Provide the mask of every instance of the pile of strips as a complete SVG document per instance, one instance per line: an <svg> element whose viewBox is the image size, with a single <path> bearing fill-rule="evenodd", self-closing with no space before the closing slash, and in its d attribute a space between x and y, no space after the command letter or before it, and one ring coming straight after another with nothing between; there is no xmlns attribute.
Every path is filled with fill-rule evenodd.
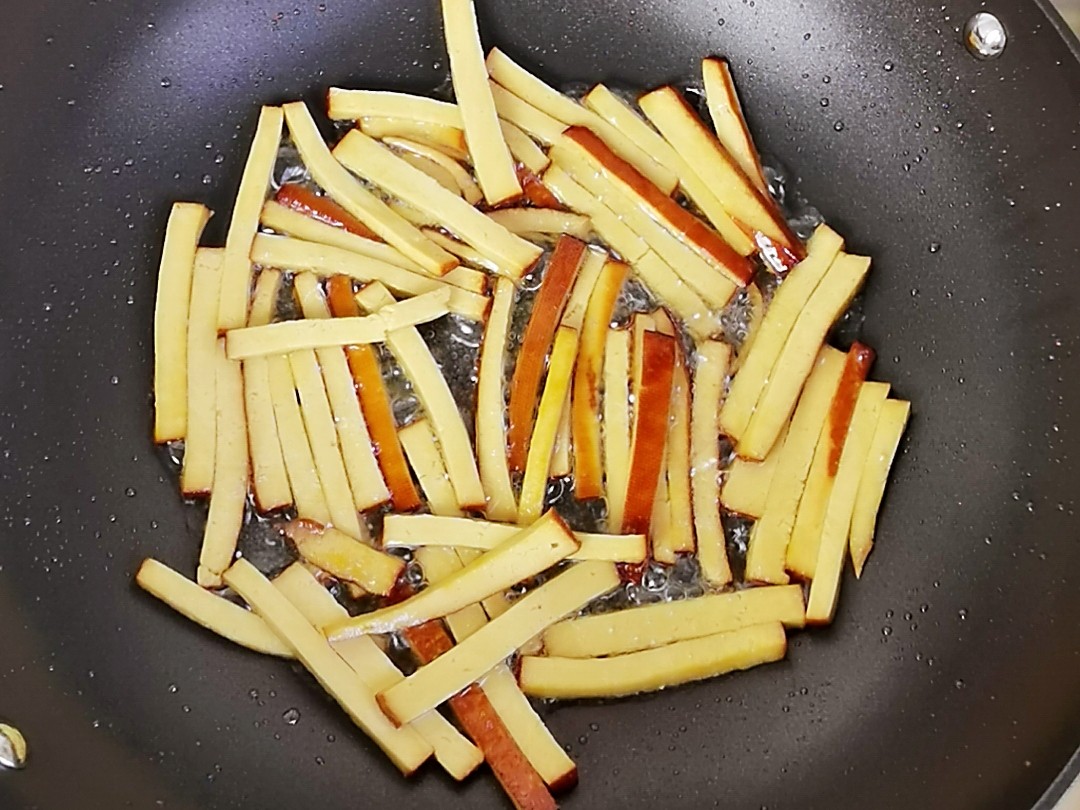
<svg viewBox="0 0 1080 810"><path fill-rule="evenodd" d="M192 202L174 205L163 250L155 328L156 442L183 442L182 494L210 500L196 580L149 559L137 574L140 585L204 627L255 651L299 660L405 775L432 757L457 780L487 762L517 807L554 807L553 794L576 783L576 768L527 700L623 696L710 677L783 658L786 630L832 621L846 558L862 574L887 476L907 420L909 403L890 398L887 383L865 381L874 353L858 342L845 354L825 341L867 276L870 259L845 252L842 238L823 224L805 245L794 236L771 197L725 61L706 58L703 70L711 129L671 86L648 92L633 105L599 84L579 102L559 93L496 49L483 56L471 0L442 0L456 103L390 92L331 89L328 117L356 125L331 149L303 102L262 109L223 249L199 245L210 211ZM651 565L669 566L693 556L708 590L702 596L606 611L585 609ZM418 327L453 314L483 333L474 391L453 391ZM271 580L235 552L250 498L259 512L277 514L300 559ZM545 502L551 478L569 476L578 501L603 500L607 533L575 533ZM744 573L734 582L721 520L722 510L753 519ZM408 381L421 409L408 425L395 418L387 366ZM660 306L612 325L625 285L641 284ZM272 184L285 129L305 171L298 184ZM722 316L735 300L751 308L749 332L736 346L723 339ZM330 588L383 597L376 610L351 617ZM525 278L538 281L518 349L510 335ZM417 668L407 676L387 653L390 633L407 643ZM403 548L421 566L426 588L407 586ZM475 405L471 431L458 402Z"/></svg>

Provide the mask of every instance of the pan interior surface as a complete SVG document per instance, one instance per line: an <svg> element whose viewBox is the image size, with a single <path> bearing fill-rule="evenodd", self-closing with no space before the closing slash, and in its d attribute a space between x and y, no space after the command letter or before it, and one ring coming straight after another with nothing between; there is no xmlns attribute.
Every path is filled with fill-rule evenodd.
<svg viewBox="0 0 1080 810"><path fill-rule="evenodd" d="M785 663L629 701L543 708L546 719L580 765L581 781L567 807L968 808L1033 806L1080 742L1080 598L1075 486L1080 448L1076 413L1080 237L1080 67L1037 5L1020 2L1000 11L1011 41L1001 59L979 63L965 52L959 31L978 3L759 0L749 3L480 0L483 36L555 83L607 81L640 88L693 79L702 55L728 55L760 147L788 168L802 192L874 267L863 304L863 339L879 351L877 373L916 408L886 500L875 553L858 588L847 582L835 625L795 636ZM446 807L448 803L504 807L493 779L475 778L458 787L430 768L406 782L296 666L237 650L179 619L132 586L137 563L150 554L189 572L197 552L198 520L177 498L172 471L150 443L152 322L157 262L168 204L177 199L204 201L217 211L207 238L221 241L259 104L303 97L317 105L328 85L423 90L445 81L447 64L436 2L227 3L222 0L125 0L80 5L44 0L6 9L0 65L0 219L5 225L0 321L3 337L0 448L0 716L25 732L32 754L26 771L0 773L0 807Z"/></svg>

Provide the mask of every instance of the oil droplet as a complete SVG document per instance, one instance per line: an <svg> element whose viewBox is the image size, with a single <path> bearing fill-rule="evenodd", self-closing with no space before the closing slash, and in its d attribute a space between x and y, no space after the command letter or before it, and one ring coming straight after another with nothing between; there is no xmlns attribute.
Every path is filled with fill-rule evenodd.
<svg viewBox="0 0 1080 810"><path fill-rule="evenodd" d="M830 100L826 97L824 97L820 99L820 106L824 108L828 107L830 103Z"/></svg>
<svg viewBox="0 0 1080 810"><path fill-rule="evenodd" d="M884 626L882 629L882 635L885 637L889 637L892 633L892 626Z"/></svg>
<svg viewBox="0 0 1080 810"><path fill-rule="evenodd" d="M130 498L135 497L137 493L134 487L127 487L125 490L125 495Z"/></svg>
<svg viewBox="0 0 1080 810"><path fill-rule="evenodd" d="M934 241L929 244L928 249L930 253L935 254L940 252L942 245L938 242Z"/></svg>
<svg viewBox="0 0 1080 810"><path fill-rule="evenodd" d="M202 183L205 185L211 185L213 180L211 175L205 174L202 178Z"/></svg>
<svg viewBox="0 0 1080 810"><path fill-rule="evenodd" d="M891 61L886 61L883 65L883 69L887 72L891 72L894 68L894 63Z"/></svg>
<svg viewBox="0 0 1080 810"><path fill-rule="evenodd" d="M26 765L28 750L26 740L18 729L8 724L0 723L0 766L16 769L23 769Z"/></svg>
<svg viewBox="0 0 1080 810"><path fill-rule="evenodd" d="M955 688L959 690L965 688L966 684L962 679L957 679L954 684Z"/></svg>
<svg viewBox="0 0 1080 810"><path fill-rule="evenodd" d="M282 719L289 725L295 725L300 721L301 713L295 708L288 708L282 715Z"/></svg>
<svg viewBox="0 0 1080 810"><path fill-rule="evenodd" d="M176 694L179 690L177 684L173 683L168 685L167 690L170 694Z"/></svg>
<svg viewBox="0 0 1080 810"><path fill-rule="evenodd" d="M964 31L964 41L969 52L978 59L993 59L999 57L1003 52L1007 44L1008 37L1004 26L995 15L985 12L978 12L967 21Z"/></svg>
<svg viewBox="0 0 1080 810"><path fill-rule="evenodd" d="M163 88L170 88L172 85L172 80L168 77L163 77L160 82L160 86Z"/></svg>
<svg viewBox="0 0 1080 810"><path fill-rule="evenodd" d="M836 132L840 132L844 130L845 126L844 121L839 120L834 123L833 127Z"/></svg>

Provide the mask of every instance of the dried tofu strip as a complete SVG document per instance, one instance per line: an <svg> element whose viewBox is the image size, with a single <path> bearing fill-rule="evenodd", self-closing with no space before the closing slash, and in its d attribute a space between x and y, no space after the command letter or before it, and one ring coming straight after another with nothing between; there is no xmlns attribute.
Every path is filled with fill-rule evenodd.
<svg viewBox="0 0 1080 810"><path fill-rule="evenodd" d="M429 712L409 725L434 748L435 758L451 776L458 780L464 779L483 762L483 753L438 712ZM320 583L301 564L293 564L274 579L273 584L304 616L315 627L322 630L347 617L348 613ZM333 648L364 681L370 691L376 692L389 687L403 679L404 675L371 638L361 637L331 644Z"/></svg>
<svg viewBox="0 0 1080 810"><path fill-rule="evenodd" d="M666 454L666 445L676 350L674 338L656 331L644 331L639 344L635 339L634 374L632 384L634 411L631 445L631 454L626 503L623 515L622 532L627 534L648 532L656 493Z"/></svg>
<svg viewBox="0 0 1080 810"><path fill-rule="evenodd" d="M817 563L808 598L806 618L808 624L830 623L835 612L843 567L847 554L849 533L856 496L883 405L887 397L889 388L888 384L870 382L862 386L841 455L838 469L823 523Z"/></svg>
<svg viewBox="0 0 1080 810"><path fill-rule="evenodd" d="M500 664L483 679L481 687L517 745L548 786L557 791L571 788L577 781L576 767L518 687L515 677L506 664ZM459 556L449 549L432 547L418 549L417 556L430 583L436 584L463 567ZM486 624L487 620L479 605L473 605L446 617L445 621L456 642L461 642Z"/></svg>
<svg viewBox="0 0 1080 810"><path fill-rule="evenodd" d="M428 238L453 255L457 256L468 268L479 268L489 273L509 276L501 271L498 263L469 245L443 233L434 222L423 225L422 230Z"/></svg>
<svg viewBox="0 0 1080 810"><path fill-rule="evenodd" d="M385 547L421 548L430 546L474 549L488 551L499 547L522 531L520 526L463 518L445 517L433 515L388 515L384 522L382 541ZM600 560L631 563L640 562L645 558L645 535L620 535L573 532L581 547L567 558L573 561Z"/></svg>
<svg viewBox="0 0 1080 810"><path fill-rule="evenodd" d="M284 532L293 542L302 559L337 578L357 585L367 592L384 596L391 593L405 565L404 560L385 553L333 528L306 520L294 520L285 526Z"/></svg>
<svg viewBox="0 0 1080 810"><path fill-rule="evenodd" d="M403 601L338 623L329 634L332 640L362 635L394 632L446 616L533 577L578 551L581 546L555 512L549 512L546 516L493 549L477 557L439 583L433 584Z"/></svg>
<svg viewBox="0 0 1080 810"><path fill-rule="evenodd" d="M730 361L730 349L726 344L711 341L699 345L696 365L693 377L693 392L691 410L691 456L693 468L692 489L697 550L704 578L714 585L721 586L729 584L732 578L726 550L725 537L719 511L718 431L717 426L724 383Z"/></svg>
<svg viewBox="0 0 1080 810"><path fill-rule="evenodd" d="M462 187L457 181L454 175L439 163L425 156L394 146L392 142L401 142L399 138L388 138L383 140L383 143L392 148L393 152L403 161L424 174L439 184L442 188L459 197L463 197Z"/></svg>
<svg viewBox="0 0 1080 810"><path fill-rule="evenodd" d="M350 717L390 758L403 773L411 774L432 754L432 747L411 727L397 728L382 712L376 702L372 690L332 647L320 631L304 618L303 614L250 563L241 558L225 574L226 582L249 603L253 608L295 652L296 656Z"/></svg>
<svg viewBox="0 0 1080 810"><path fill-rule="evenodd" d="M632 108L603 85L597 85L583 98L583 104L601 116L678 177L680 187L736 252L745 257L756 250L755 242L732 219L711 189L693 170L688 162Z"/></svg>
<svg viewBox="0 0 1080 810"><path fill-rule="evenodd" d="M436 438L427 419L421 419L400 430L398 436L410 465L419 481L430 510L434 515L459 516L463 515L447 471Z"/></svg>
<svg viewBox="0 0 1080 810"><path fill-rule="evenodd" d="M521 235L534 233L545 234L568 234L582 240L588 239L592 231L588 217L569 212L546 208L506 208L487 212L489 217L513 233Z"/></svg>
<svg viewBox="0 0 1080 810"><path fill-rule="evenodd" d="M520 278L535 262L541 252L540 248L521 239L490 220L482 213L407 164L385 147L361 132L353 130L335 147L334 156L350 169L404 202L434 217L448 229L495 261L515 278Z"/></svg>
<svg viewBox="0 0 1080 810"><path fill-rule="evenodd" d="M910 414L910 402L888 399L882 406L878 423L867 456L866 466L861 477L853 509L850 533L850 551L856 575L860 577L866 560L872 548L877 517L890 470Z"/></svg>
<svg viewBox="0 0 1080 810"><path fill-rule="evenodd" d="M367 539L367 529L360 524L346 472L334 419L320 367L314 351L305 350L289 353L288 358L299 399L305 427L315 466L327 504L331 524L340 531L358 539Z"/></svg>
<svg viewBox="0 0 1080 810"><path fill-rule="evenodd" d="M526 694L549 699L570 699L616 697L654 691L780 660L786 654L786 636L782 624L770 623L674 643L660 648L605 658L578 659L526 656L521 661L521 687Z"/></svg>
<svg viewBox="0 0 1080 810"><path fill-rule="evenodd" d="M721 426L725 434L736 440L743 436L750 421L759 398L768 381L796 321L843 246L843 239L826 225L820 225L808 243L808 257L790 272L775 294L761 324L758 337L746 355L732 383L721 414Z"/></svg>
<svg viewBox="0 0 1080 810"><path fill-rule="evenodd" d="M264 357L254 357L243 361L244 391L252 470L252 484L258 510L264 513L292 505L292 495L285 466L271 392L268 359ZM279 291L281 273L275 270L262 270L258 276L248 322L249 327L267 325L271 322Z"/></svg>
<svg viewBox="0 0 1080 810"><path fill-rule="evenodd" d="M517 506L507 464L507 440L505 414L506 397L504 387L507 342L516 289L511 281L504 278L496 281L492 308L481 344L477 388L476 427L476 446L481 479L488 498L486 514L492 520L510 522L517 520Z"/></svg>
<svg viewBox="0 0 1080 810"><path fill-rule="evenodd" d="M501 125L504 139L514 158L526 168L537 174L541 173L550 165L550 161L542 149L519 127L507 121L502 121Z"/></svg>
<svg viewBox="0 0 1080 810"><path fill-rule="evenodd" d="M383 477L389 490L394 510L409 511L420 507L420 499L398 438L396 421L383 378L379 358L372 346L358 345L347 347L345 351L358 398ZM360 315L360 308L355 299L352 281L344 276L335 276L328 281L329 302L334 317L352 317Z"/></svg>
<svg viewBox="0 0 1080 810"><path fill-rule="evenodd" d="M458 128L463 126L460 110L455 104L427 97L391 91L359 90L335 88L328 91L328 116L334 120L357 120L368 117L404 118Z"/></svg>
<svg viewBox="0 0 1080 810"><path fill-rule="evenodd" d="M390 492L384 480L375 454L367 424L361 409L344 351L336 347L324 347L316 350L339 438L342 455L356 509L362 512L390 500ZM294 282L304 316L310 320L329 320L331 316L327 301L317 279L310 272L297 275Z"/></svg>
<svg viewBox="0 0 1080 810"><path fill-rule="evenodd" d="M567 126L495 82L490 82L490 88L499 116L546 145L551 145L557 141Z"/></svg>
<svg viewBox="0 0 1080 810"><path fill-rule="evenodd" d="M675 562L676 553L693 552L695 548L691 485L690 440L690 384L685 361L680 350L677 356L673 379L671 417L668 427L666 467L666 494L669 516L669 524L662 540L658 537L653 538L653 555L658 561L670 564Z"/></svg>
<svg viewBox="0 0 1080 810"><path fill-rule="evenodd" d="M378 197L365 187L334 159L307 108L301 101L285 105L285 115L293 140L313 178L332 198L379 236L432 275L441 276L458 264L455 259L425 238L416 228L398 215Z"/></svg>
<svg viewBox="0 0 1080 810"><path fill-rule="evenodd" d="M567 131L551 156L557 161L556 152L568 152L566 165L573 165L584 186L591 172L599 173L606 182L591 189L596 193L597 188L609 190L608 195L625 201L615 210L625 218L633 217L633 223L628 222L643 238L667 260L685 255L687 251L677 252L671 241L662 241L653 229L647 229L639 216L632 216L643 210L648 214L648 221L661 224L683 247L735 286L745 286L754 272L751 264L730 247L721 237L688 211L658 189L628 163L617 156L592 132L575 126ZM704 277L711 280L714 274L709 274Z"/></svg>
<svg viewBox="0 0 1080 810"><path fill-rule="evenodd" d="M751 588L732 592L648 605L566 620L548 628L543 637L545 655L567 658L589 658L624 654L756 625L779 622L789 628L802 628L806 622L802 588L797 585Z"/></svg>
<svg viewBox="0 0 1080 810"><path fill-rule="evenodd" d="M214 481L197 573L198 585L208 588L221 588L223 573L231 564L243 523L250 476L243 380L240 364L227 358L223 339L218 341L213 367L215 381L216 431Z"/></svg>
<svg viewBox="0 0 1080 810"><path fill-rule="evenodd" d="M579 609L592 600L618 586L619 575L614 564L603 562L587 562L577 564L556 576L518 600L503 614L430 663L423 666L399 684L379 694L378 700L386 714L398 723L405 723L434 708L502 663L504 659L556 621Z"/></svg>
<svg viewBox="0 0 1080 810"><path fill-rule="evenodd" d="M283 456L298 515L325 524L330 523L330 512L316 468L300 408L292 372L288 359L284 354L267 357L271 396L278 427Z"/></svg>
<svg viewBox="0 0 1080 810"><path fill-rule="evenodd" d="M175 203L172 208L166 231L158 278L154 324L154 397L155 409L154 440L158 443L180 440L186 436L188 417L188 323L196 254L199 241L212 212L204 206L192 203Z"/></svg>
<svg viewBox="0 0 1080 810"><path fill-rule="evenodd" d="M201 587L162 563L148 558L142 562L135 579L139 586L187 618L216 634L237 644L257 652L288 658L293 656L291 648L284 644L259 616L239 605Z"/></svg>
<svg viewBox="0 0 1080 810"><path fill-rule="evenodd" d="M245 359L251 357L280 354L301 350L383 342L391 331L433 321L447 314L450 289L444 288L393 304L384 311L374 315L326 320L299 320L285 321L258 327L234 330L228 333L227 342L230 359Z"/></svg>
<svg viewBox="0 0 1080 810"><path fill-rule="evenodd" d="M465 129L466 139L480 185L488 204L494 206L521 196L522 192L511 156L502 135L489 83L473 0L442 0L442 17L454 91Z"/></svg>
<svg viewBox="0 0 1080 810"><path fill-rule="evenodd" d="M770 192L762 168L759 155L748 128L727 59L707 58L702 61L702 72L707 106L719 141L737 163L744 173L764 195Z"/></svg>
<svg viewBox="0 0 1080 810"><path fill-rule="evenodd" d="M413 327L404 327L388 332L387 343L413 386L437 437L458 502L460 509L483 511L486 506L486 496L480 478L471 440L452 393L437 363L417 330ZM381 311L392 305L393 299L386 289L377 284L371 284L358 294L357 301L370 312Z"/></svg>
<svg viewBox="0 0 1080 810"><path fill-rule="evenodd" d="M217 343L216 319L218 307L223 251L201 248L196 253L193 274L187 336L187 366L186 375L189 380L201 380L200 384L187 386L187 413L188 425L185 440L185 450L181 474L181 490L186 496L208 495L213 487L216 436L215 375L209 371L215 368L215 355Z"/></svg>
<svg viewBox="0 0 1080 810"><path fill-rule="evenodd" d="M783 451L787 432L786 427L764 460L758 461L736 458L726 473L721 490L721 502L725 508L734 513L747 517L758 519L763 515L768 494Z"/></svg>
<svg viewBox="0 0 1080 810"><path fill-rule="evenodd" d="M260 224L278 234L284 234L305 242L311 242L343 249L377 261L403 268L416 274L434 290L439 283L426 274L420 266L386 243L365 237L293 209L273 200L268 200L264 205ZM257 238L254 258L257 263L263 264L256 251L267 249L268 244L273 247L276 241ZM271 260L266 264L275 264Z"/></svg>
<svg viewBox="0 0 1080 810"><path fill-rule="evenodd" d="M554 448L561 419L567 403L578 345L578 331L562 325L557 331L550 358L546 380L537 411L533 432L528 447L528 453L519 503L518 522L524 525L529 525L538 519L542 513Z"/></svg>
<svg viewBox="0 0 1080 810"><path fill-rule="evenodd" d="M608 529L621 530L626 502L630 462L631 431L630 410L630 372L631 334L625 330L609 330L606 337L604 367L603 433L605 484Z"/></svg>
<svg viewBox="0 0 1080 810"><path fill-rule="evenodd" d="M814 360L832 326L848 306L865 279L870 267L870 258L845 254L838 257L796 321L786 344L775 365L744 434L739 440L737 450L740 456L758 459L765 457L790 418L804 384L812 368Z"/></svg>
<svg viewBox="0 0 1080 810"><path fill-rule="evenodd" d="M402 138L385 138L384 143L398 151L410 153L426 159L442 168L449 174L462 197L470 204L477 205L483 198L482 191L470 173L458 162L438 150L424 144Z"/></svg>
<svg viewBox="0 0 1080 810"><path fill-rule="evenodd" d="M250 257L252 242L257 232L260 212L267 195L280 144L284 119L281 107L262 107L259 119L237 196L225 246L217 325L219 332L242 327L247 323L252 269Z"/></svg>
<svg viewBox="0 0 1080 810"><path fill-rule="evenodd" d="M681 280L678 275L608 208L583 188L561 169L554 165L544 173L543 182L563 204L590 217L594 229L601 238L627 261L649 289L675 311L686 324L689 331L698 339L706 338L718 329L706 305L697 293Z"/></svg>
<svg viewBox="0 0 1080 810"><path fill-rule="evenodd" d="M586 252L562 315L560 324L578 330L582 329L588 304L605 264L609 257L606 251L590 247Z"/></svg>
<svg viewBox="0 0 1080 810"><path fill-rule="evenodd" d="M497 48L489 53L487 61L488 70L493 80L515 95L568 126L583 126L595 132L622 158L632 164L666 194L670 194L677 186L677 178L618 129L599 116L555 90L514 62Z"/></svg>
<svg viewBox="0 0 1080 810"><path fill-rule="evenodd" d="M600 412L601 383L604 371L604 358L607 335L616 302L630 268L622 262L606 260L589 297L582 321L581 337L573 387L571 407L572 434L575 464L575 495L580 500L602 497L604 492Z"/></svg>
<svg viewBox="0 0 1080 810"><path fill-rule="evenodd" d="M562 236L558 242L545 268L539 291L536 296L515 362L508 405L508 454L510 470L518 472L525 470L530 437L532 433L547 356L586 252L585 244L569 236Z"/></svg>
<svg viewBox="0 0 1080 810"><path fill-rule="evenodd" d="M775 203L745 175L731 156L704 125L677 90L671 87L664 87L640 97L639 104L645 114L670 144L687 160L691 168L722 202L731 217L753 231L760 232L792 253L797 260L804 256L802 245L792 233Z"/></svg>
<svg viewBox="0 0 1080 810"><path fill-rule="evenodd" d="M746 560L746 578L751 581L783 584L788 581L784 562L795 521L798 505L803 493L814 452L844 368L844 354L827 346L819 356L796 410L767 495L761 518L755 525L748 548Z"/></svg>
<svg viewBox="0 0 1080 810"><path fill-rule="evenodd" d="M567 396L562 408L556 434L549 474L554 478L570 476L572 472L571 444L570 397L569 386Z"/></svg>
<svg viewBox="0 0 1080 810"><path fill-rule="evenodd" d="M357 124L361 132L378 140L389 138L406 138L432 147L457 160L465 161L469 159L464 130L459 127L453 127L427 121L403 118L363 117Z"/></svg>
<svg viewBox="0 0 1080 810"><path fill-rule="evenodd" d="M261 265L299 270L308 270L323 275L343 274L365 283L380 282L396 292L408 296L417 296L446 289L451 290L447 306L450 311L473 320L483 320L489 303L487 297L483 294L484 280L482 275L468 268L456 267L439 280L413 271L392 262L361 253L354 248L332 245L321 239L314 241L261 234L256 238L253 248L253 261ZM315 223L318 227L336 231L332 226Z"/></svg>

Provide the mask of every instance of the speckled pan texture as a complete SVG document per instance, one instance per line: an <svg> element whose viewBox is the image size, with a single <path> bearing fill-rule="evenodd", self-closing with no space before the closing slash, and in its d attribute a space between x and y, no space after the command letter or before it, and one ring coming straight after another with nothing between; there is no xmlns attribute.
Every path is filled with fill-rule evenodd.
<svg viewBox="0 0 1080 810"><path fill-rule="evenodd" d="M545 716L580 764L582 785L563 801L567 808L874 808L878 810L1050 807L1045 793L1080 742L1080 549L1076 519L1080 449L1080 65L1051 20L1034 2L994 3L1012 39L1002 59L979 63L965 52L959 32L978 0L671 2L479 0L484 36L554 81L610 80L643 88L691 76L701 55L729 55L760 145L800 178L800 189L875 267L866 293L864 339L880 351L876 375L917 408L887 498L877 550L860 587L847 587L834 627L795 636L786 662L628 702L557 707ZM219 211L207 236L221 239L259 103L319 97L328 85L423 89L444 81L446 62L436 2L264 0L46 0L5 4L0 19L0 332L0 716L23 729L32 752L26 771L0 773L0 808L422 808L507 806L493 779L476 778L457 788L431 768L407 783L295 666L240 651L185 623L135 589L131 574L147 554L191 571L199 540L167 466L150 444L151 325L157 259L171 200L202 199Z"/></svg>

